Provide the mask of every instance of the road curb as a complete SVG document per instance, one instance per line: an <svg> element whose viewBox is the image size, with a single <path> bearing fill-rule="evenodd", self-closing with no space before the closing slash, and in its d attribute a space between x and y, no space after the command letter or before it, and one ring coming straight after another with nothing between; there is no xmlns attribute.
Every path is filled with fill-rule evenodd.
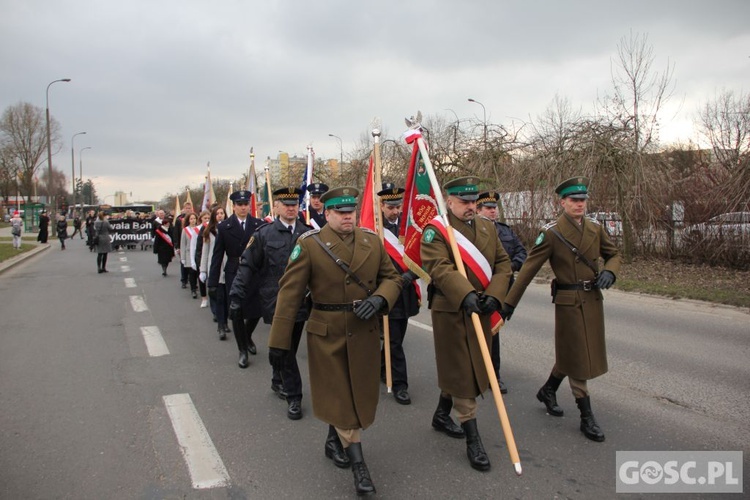
<svg viewBox="0 0 750 500"><path fill-rule="evenodd" d="M45 244L39 244L34 248L28 251L6 260L0 263L0 274L4 273L5 271L50 248L51 244L47 243Z"/></svg>

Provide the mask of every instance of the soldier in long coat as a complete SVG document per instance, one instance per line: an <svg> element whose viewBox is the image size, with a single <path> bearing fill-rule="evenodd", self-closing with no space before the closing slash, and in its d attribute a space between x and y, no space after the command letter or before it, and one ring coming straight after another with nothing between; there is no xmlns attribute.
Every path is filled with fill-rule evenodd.
<svg viewBox="0 0 750 500"><path fill-rule="evenodd" d="M502 313L504 319L509 319L528 285L545 262L549 262L555 277L553 284L553 301L555 305L555 364L548 380L537 393L537 399L545 405L549 415L562 417L563 413L556 400L556 392L563 379L567 376L581 414L581 430L587 438L601 442L605 437L591 411L590 398L586 381L606 373L608 369L606 352L602 289L610 288L621 265L621 257L618 249L610 240L605 229L596 221L585 216L589 179L581 176L565 180L556 189L564 211L560 217L543 228L507 297ZM604 258L604 268L600 271L597 264L600 257Z"/></svg>
<svg viewBox="0 0 750 500"><path fill-rule="evenodd" d="M435 220L425 227L421 244L422 267L430 275L432 291L430 304L441 398L433 420L433 427L453 437L462 437L451 429L450 408L454 407L467 440L467 454L472 468L485 471L491 466L479 436L476 421L476 398L488 388L489 380L470 313L479 313L483 329L483 341L489 346L491 342L491 325L490 314L499 310L506 294L511 276L510 260L499 239L493 223L484 217L475 217L479 178L465 177L446 182L448 215L451 226L467 240L467 248L487 268L486 283L472 270L472 265L466 265L467 278L459 274L447 237Z"/></svg>
<svg viewBox="0 0 750 500"><path fill-rule="evenodd" d="M309 288L312 301L312 310L306 326L312 407L316 417L329 424L329 434L324 447L326 456L333 459L336 466L344 468L352 466L357 494L369 494L375 491L362 455L361 431L373 423L379 396L380 336L377 312L385 312L393 306L401 290L401 278L393 266L381 241L375 233L355 226L357 188L343 187L329 190L322 196L328 223L322 229L310 231L301 236L291 254L285 273L282 278L269 338L270 358L281 358L291 348L292 334L299 306ZM354 276L342 269L333 258L342 260Z"/></svg>

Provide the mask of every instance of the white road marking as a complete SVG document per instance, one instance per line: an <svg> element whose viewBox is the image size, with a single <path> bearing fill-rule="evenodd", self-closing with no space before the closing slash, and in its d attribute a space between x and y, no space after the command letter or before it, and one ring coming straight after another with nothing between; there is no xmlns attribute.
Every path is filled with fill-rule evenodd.
<svg viewBox="0 0 750 500"><path fill-rule="evenodd" d="M124 278L124 280L126 288L134 288L137 286L134 278Z"/></svg>
<svg viewBox="0 0 750 500"><path fill-rule="evenodd" d="M169 355L170 353L158 327L154 326L146 326L140 328L148 351L150 356L155 357Z"/></svg>
<svg viewBox="0 0 750 500"><path fill-rule="evenodd" d="M141 296L130 296L130 301L134 311L139 312L147 311L148 307L144 300Z"/></svg>
<svg viewBox="0 0 750 500"><path fill-rule="evenodd" d="M189 394L174 394L163 396L164 402L169 415L182 453L189 470L194 489L202 489L229 486L229 475L193 403Z"/></svg>
<svg viewBox="0 0 750 500"><path fill-rule="evenodd" d="M432 332L432 326L424 323L422 323L412 319L408 319L408 323L419 328L421 328L427 331Z"/></svg>
<svg viewBox="0 0 750 500"><path fill-rule="evenodd" d="M129 267L131 266L121 266L121 268L120 268L122 272L129 272L131 268Z"/></svg>
<svg viewBox="0 0 750 500"><path fill-rule="evenodd" d="M123 262L127 262L127 257L121 257L120 256L119 261Z"/></svg>

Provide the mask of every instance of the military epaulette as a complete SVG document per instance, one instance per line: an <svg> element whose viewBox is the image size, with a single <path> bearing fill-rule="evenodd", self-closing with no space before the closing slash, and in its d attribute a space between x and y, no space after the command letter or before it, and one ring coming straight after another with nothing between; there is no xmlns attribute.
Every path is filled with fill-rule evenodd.
<svg viewBox="0 0 750 500"><path fill-rule="evenodd" d="M361 230L368 233L373 235L378 236L378 233L377 233L371 229L363 227L360 227Z"/></svg>
<svg viewBox="0 0 750 500"><path fill-rule="evenodd" d="M592 217L587 215L586 218L587 219L591 222L597 225L601 225L600 221Z"/></svg>
<svg viewBox="0 0 750 500"><path fill-rule="evenodd" d="M556 220L545 224L541 229L545 231L550 229L557 225L557 221Z"/></svg>
<svg viewBox="0 0 750 500"><path fill-rule="evenodd" d="M313 229L301 234L298 238L298 240L300 240L312 235L316 234L320 232L320 229Z"/></svg>
<svg viewBox="0 0 750 500"><path fill-rule="evenodd" d="M492 220L487 217L481 214L477 214L477 216L488 220Z"/></svg>

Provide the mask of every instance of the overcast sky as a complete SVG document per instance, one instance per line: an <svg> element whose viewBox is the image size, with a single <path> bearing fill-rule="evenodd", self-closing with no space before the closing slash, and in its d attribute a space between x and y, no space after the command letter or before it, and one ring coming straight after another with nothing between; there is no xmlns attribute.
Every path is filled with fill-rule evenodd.
<svg viewBox="0 0 750 500"><path fill-rule="evenodd" d="M88 1L82 0L0 0L0 109L25 101L44 109L46 84L59 78L72 78L70 83L55 83L50 89L50 111L62 126L63 149L53 157L53 164L70 176L71 135L84 130L88 134L75 137L76 175L79 149L90 146L83 154L84 178L93 178L100 198L120 190L133 193L133 200L157 200L182 188L201 185L209 160L213 177L236 178L249 167L249 147L255 147L256 167L261 172L266 156L276 157L279 150L303 156L311 143L318 158L339 158L339 143L329 133L342 137L344 157L377 116L390 138L397 138L405 129L403 118L415 114L453 116L448 107L463 119L482 118L482 107L466 101L470 96L485 105L489 121L509 125L513 119L537 118L558 94L586 112L600 95L611 91L610 66L621 38L631 33L647 34L654 50L656 71L674 62L675 93L663 118L662 141L696 139L690 127L699 106L723 88L747 93L750 69L750 1L594 1L408 0L371 2L334 0L213 0Z"/></svg>

